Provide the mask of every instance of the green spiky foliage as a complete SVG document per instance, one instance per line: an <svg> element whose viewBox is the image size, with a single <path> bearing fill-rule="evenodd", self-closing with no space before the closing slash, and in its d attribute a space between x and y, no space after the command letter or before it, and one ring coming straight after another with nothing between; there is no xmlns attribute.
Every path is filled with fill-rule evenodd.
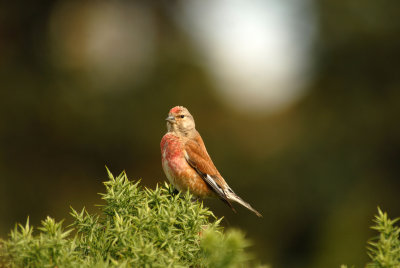
<svg viewBox="0 0 400 268"><path fill-rule="evenodd" d="M387 213L382 212L380 208L378 208L378 215L376 215L374 221L375 225L371 228L379 232L379 235L369 241L368 255L370 256L371 262L366 266L369 268L400 268L400 244L399 235L400 231L399 227L394 224L399 221L399 218L392 220L388 218Z"/></svg>
<svg viewBox="0 0 400 268"><path fill-rule="evenodd" d="M400 228L394 224L400 220L400 217L393 220L389 219L389 218L386 212L382 212L382 211L378 206L378 213L375 217L374 222L375 223L371 228L377 231L378 235L372 238L368 243L367 252L371 260L366 266L368 268L400 268L400 239L399 241ZM342 265L341 268L349 268L345 265ZM350 266L353 268L355 266Z"/></svg>
<svg viewBox="0 0 400 268"><path fill-rule="evenodd" d="M235 230L224 232L220 224L221 219L217 219L212 213L199 202L193 202L190 194L174 194L171 186L166 184L153 190L140 187L139 182L134 183L129 181L125 173L115 177L109 171L109 180L105 182L106 192L101 195L105 203L102 207L102 215L91 215L84 208L79 212L73 209L71 213L74 223L65 230L61 223L49 217L42 222L42 226L35 230L29 223L29 217L25 225L18 224L10 234L9 239L1 242L1 253L3 265L11 267L164 267L241 267L255 266L250 261L245 249L249 244L241 232Z"/></svg>

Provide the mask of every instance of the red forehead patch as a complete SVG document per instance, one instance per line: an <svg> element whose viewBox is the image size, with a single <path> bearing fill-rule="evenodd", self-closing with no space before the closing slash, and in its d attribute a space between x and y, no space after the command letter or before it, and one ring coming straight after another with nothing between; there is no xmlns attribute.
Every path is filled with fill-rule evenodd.
<svg viewBox="0 0 400 268"><path fill-rule="evenodd" d="M177 106L173 107L170 111L170 113L177 113L181 112L181 111L183 107L181 106Z"/></svg>

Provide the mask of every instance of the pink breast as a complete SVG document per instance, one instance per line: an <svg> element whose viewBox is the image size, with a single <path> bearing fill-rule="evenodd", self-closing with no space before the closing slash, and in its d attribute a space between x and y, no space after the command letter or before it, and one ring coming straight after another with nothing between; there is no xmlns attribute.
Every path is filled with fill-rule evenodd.
<svg viewBox="0 0 400 268"><path fill-rule="evenodd" d="M170 173L171 176L178 176L183 170L187 164L185 159L184 159L182 147L180 143L179 138L174 135L170 134L166 134L163 138L161 142L161 146L162 162L164 171Z"/></svg>
<svg viewBox="0 0 400 268"><path fill-rule="evenodd" d="M176 188L181 191L186 191L188 188L195 196L204 197L212 194L208 186L204 181L197 173L187 162L184 156L184 152L181 144L179 138L174 135L167 133L163 138L161 142L161 146L162 162L163 169L168 179L174 186Z"/></svg>

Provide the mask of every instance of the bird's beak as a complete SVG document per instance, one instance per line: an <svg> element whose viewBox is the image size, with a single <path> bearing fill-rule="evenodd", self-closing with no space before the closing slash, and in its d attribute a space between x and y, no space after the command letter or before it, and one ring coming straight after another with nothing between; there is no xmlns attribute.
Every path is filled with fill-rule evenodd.
<svg viewBox="0 0 400 268"><path fill-rule="evenodd" d="M175 121L175 117L173 116L168 116L165 120L171 123L174 123Z"/></svg>

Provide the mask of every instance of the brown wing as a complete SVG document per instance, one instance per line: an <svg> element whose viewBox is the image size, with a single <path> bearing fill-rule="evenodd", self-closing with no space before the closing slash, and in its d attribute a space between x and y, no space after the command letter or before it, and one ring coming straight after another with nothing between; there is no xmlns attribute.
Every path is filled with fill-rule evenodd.
<svg viewBox="0 0 400 268"><path fill-rule="evenodd" d="M207 152L203 141L199 134L197 133L196 137L192 139L188 139L185 144L185 158L189 165L196 170L196 171L203 179L214 191L220 198L227 202L230 207L232 207L225 193L225 189L229 188L224 180L213 163L210 157Z"/></svg>
<svg viewBox="0 0 400 268"><path fill-rule="evenodd" d="M218 175L219 173L217 169L213 163L205 148L204 143L199 135L196 135L198 136L194 139L187 140L185 144L185 149L187 153L191 160L192 161L196 164L196 168L198 168L202 173L206 173L212 175Z"/></svg>

